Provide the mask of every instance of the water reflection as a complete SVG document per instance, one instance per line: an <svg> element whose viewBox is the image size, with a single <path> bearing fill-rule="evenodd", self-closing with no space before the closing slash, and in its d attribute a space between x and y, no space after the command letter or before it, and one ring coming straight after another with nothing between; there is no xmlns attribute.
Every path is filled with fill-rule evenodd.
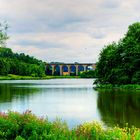
<svg viewBox="0 0 140 140"><path fill-rule="evenodd" d="M85 121L100 120L100 117L97 108L97 103L96 105L97 97L97 92L93 90L92 85L93 79L66 79L60 80L62 79L55 79L57 80L53 80L31 81L20 81L22 82L11 81L2 82L0 85L1 96L0 97L0 111L15 110L21 112L22 112L28 109L33 111L32 112L39 116L48 116L49 120L53 121L57 117L61 118L66 121L70 127L76 126L78 124L84 123Z"/></svg>
<svg viewBox="0 0 140 140"><path fill-rule="evenodd" d="M61 118L66 121L70 127L73 127L84 122L89 121L95 120L99 121L103 121L106 126L112 126L118 124L122 127L127 121L130 125L134 125L140 128L140 122L139 120L140 116L139 111L140 113L140 91L136 92L128 92L105 90L107 91L95 91L92 86L93 79L54 79L52 80L22 80L0 81L0 111L5 111L12 110L20 112L26 111L27 109L32 110L33 113L39 116L48 116L49 120L53 121L57 117Z"/></svg>
<svg viewBox="0 0 140 140"><path fill-rule="evenodd" d="M29 89L31 88L22 88L14 87L14 84L3 83L1 84L0 85L0 111L5 111L5 112L9 110L18 111L19 111L21 108L22 112L28 109L28 107L27 106L29 97L32 96L40 90L36 88Z"/></svg>
<svg viewBox="0 0 140 140"><path fill-rule="evenodd" d="M101 115L101 120L108 126L113 126L117 124L122 127L126 125L127 122L129 126L131 126L133 125L137 127L140 127L140 91L127 91L109 90L104 90L106 91L100 90L98 96L98 103L97 101L99 111Z"/></svg>
<svg viewBox="0 0 140 140"><path fill-rule="evenodd" d="M0 84L0 103L7 102L12 102L12 100L16 98L21 98L19 97L24 98L26 95L26 97L31 95L31 94L35 93L39 91L39 89L35 88L30 89L32 88L18 88L18 87L16 88L12 85L14 84L10 84L6 83L7 84Z"/></svg>

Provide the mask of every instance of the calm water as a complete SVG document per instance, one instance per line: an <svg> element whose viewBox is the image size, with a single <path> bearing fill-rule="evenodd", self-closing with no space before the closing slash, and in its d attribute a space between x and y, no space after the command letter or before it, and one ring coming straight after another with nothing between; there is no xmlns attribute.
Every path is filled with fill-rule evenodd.
<svg viewBox="0 0 140 140"><path fill-rule="evenodd" d="M33 113L39 116L47 116L50 121L52 121L58 117L67 122L70 127L73 127L77 125L85 122L94 120L101 121L107 126L113 126L117 124L123 126L127 121L130 125L134 125L140 128L140 91L135 92L129 91L113 91L109 90L103 91L94 91L92 84L94 79L53 79L51 80L22 80L0 81L0 111L6 111L11 110L21 112L28 110L32 110Z"/></svg>

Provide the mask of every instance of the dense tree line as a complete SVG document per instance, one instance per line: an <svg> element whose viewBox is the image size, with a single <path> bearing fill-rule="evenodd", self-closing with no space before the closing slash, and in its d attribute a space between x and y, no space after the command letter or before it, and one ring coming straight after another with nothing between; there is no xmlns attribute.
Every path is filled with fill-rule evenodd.
<svg viewBox="0 0 140 140"><path fill-rule="evenodd" d="M140 23L138 22L129 26L128 30L124 37L117 43L113 42L113 43L106 46L105 47L101 52L100 55L96 70L98 78L95 83L100 84L111 84L115 85L130 84L140 84Z"/></svg>
<svg viewBox="0 0 140 140"><path fill-rule="evenodd" d="M26 76L38 76L40 77L45 75L45 64L41 61L29 56L30 55L26 55L23 53L19 54L15 53L13 53L11 49L2 47L0 47L0 75L3 75L12 74Z"/></svg>
<svg viewBox="0 0 140 140"><path fill-rule="evenodd" d="M13 53L11 49L10 48L6 48L6 42L9 37L8 37L7 33L8 25L5 23L0 23L0 75L15 74L15 75L30 76L40 77L45 75L45 64L40 60L35 59L34 57L30 57L29 55L25 55L24 53L19 54L17 53Z"/></svg>

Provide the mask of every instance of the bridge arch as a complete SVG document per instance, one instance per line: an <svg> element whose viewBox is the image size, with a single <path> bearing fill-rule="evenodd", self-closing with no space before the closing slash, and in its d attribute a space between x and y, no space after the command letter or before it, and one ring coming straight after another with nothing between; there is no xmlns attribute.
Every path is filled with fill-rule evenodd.
<svg viewBox="0 0 140 140"><path fill-rule="evenodd" d="M76 66L74 65L70 65L70 75L74 76L75 74L76 76Z"/></svg>
<svg viewBox="0 0 140 140"><path fill-rule="evenodd" d="M68 66L66 65L62 65L62 75L69 75L69 71L68 73L69 69L68 71Z"/></svg>
<svg viewBox="0 0 140 140"><path fill-rule="evenodd" d="M80 71L84 71L84 66L83 65L79 65L78 68L79 73Z"/></svg>
<svg viewBox="0 0 140 140"><path fill-rule="evenodd" d="M54 66L54 75L57 75L55 76L60 75L60 66L58 64Z"/></svg>

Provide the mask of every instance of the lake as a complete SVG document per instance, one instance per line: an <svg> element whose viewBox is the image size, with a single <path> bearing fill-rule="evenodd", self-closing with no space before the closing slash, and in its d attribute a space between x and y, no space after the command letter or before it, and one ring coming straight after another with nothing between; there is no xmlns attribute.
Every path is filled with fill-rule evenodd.
<svg viewBox="0 0 140 140"><path fill-rule="evenodd" d="M30 110L38 116L42 117L48 117L51 122L57 118L61 118L62 120L67 122L70 128L75 127L76 125L95 120L96 121L103 122L104 126L111 127L118 124L118 125L123 126L128 122L129 126L133 125L140 128L140 91L130 91L108 90L104 90L96 91L93 87L93 83L94 79L53 79L49 80L0 80L0 112L6 112L9 110L21 112L25 112L26 110Z"/></svg>

